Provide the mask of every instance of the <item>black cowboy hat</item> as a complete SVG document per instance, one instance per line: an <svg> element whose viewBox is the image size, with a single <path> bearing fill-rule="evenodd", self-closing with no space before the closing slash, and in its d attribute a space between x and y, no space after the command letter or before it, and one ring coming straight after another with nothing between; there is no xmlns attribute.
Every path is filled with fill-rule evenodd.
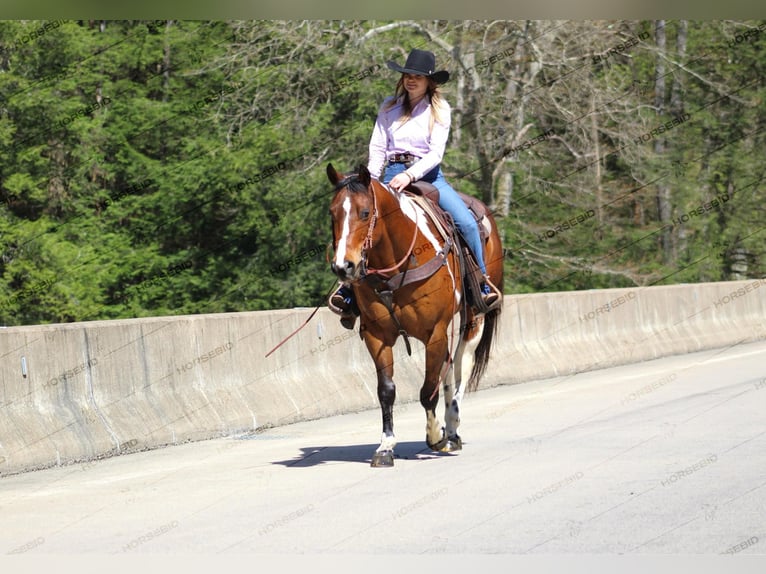
<svg viewBox="0 0 766 574"><path fill-rule="evenodd" d="M443 70L439 71L435 71L435 57L433 53L425 50L413 49L409 54L404 67L400 66L392 61L385 62L389 68L398 72L425 76L440 84L444 83L448 80L450 75L448 71Z"/></svg>

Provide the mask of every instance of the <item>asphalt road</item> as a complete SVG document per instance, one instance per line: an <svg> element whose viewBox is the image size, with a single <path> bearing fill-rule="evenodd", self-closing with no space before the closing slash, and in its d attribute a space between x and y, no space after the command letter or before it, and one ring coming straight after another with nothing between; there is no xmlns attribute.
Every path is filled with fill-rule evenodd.
<svg viewBox="0 0 766 574"><path fill-rule="evenodd" d="M425 416L418 404L397 405L394 424L399 442L394 468L370 468L369 461L380 434L378 410L276 428L255 436L206 441L59 468L0 478L0 553L41 554L140 553L211 554L248 553L344 553L717 554L766 554L766 341L549 380L483 390L465 398L462 414L463 451L449 455L431 454L424 445Z"/></svg>

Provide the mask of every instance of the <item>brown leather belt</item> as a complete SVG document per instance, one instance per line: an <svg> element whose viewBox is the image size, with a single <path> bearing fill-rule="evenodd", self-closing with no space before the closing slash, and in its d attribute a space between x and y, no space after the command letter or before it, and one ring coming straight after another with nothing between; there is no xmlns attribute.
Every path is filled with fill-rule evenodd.
<svg viewBox="0 0 766 574"><path fill-rule="evenodd" d="M402 154L395 154L388 158L388 163L390 164L399 163L412 164L421 158L409 153L404 153Z"/></svg>

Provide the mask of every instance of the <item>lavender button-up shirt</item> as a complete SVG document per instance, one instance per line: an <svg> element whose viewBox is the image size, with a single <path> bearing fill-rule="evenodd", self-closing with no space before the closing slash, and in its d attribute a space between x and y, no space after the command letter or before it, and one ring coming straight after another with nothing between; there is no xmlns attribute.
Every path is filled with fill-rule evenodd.
<svg viewBox="0 0 766 574"><path fill-rule="evenodd" d="M429 125L431 114L431 105L428 97L423 98L415 107L409 120L403 125L396 121L402 116L402 107L400 103L389 109L386 109L393 97L388 97L382 104L379 110L369 145L368 169L373 177L380 178L384 167L387 163L388 158L398 153L409 153L422 158L406 170L415 182L441 162L449 134L451 118L451 109L445 101L445 108L441 116L444 123L434 122L433 129L429 135Z"/></svg>

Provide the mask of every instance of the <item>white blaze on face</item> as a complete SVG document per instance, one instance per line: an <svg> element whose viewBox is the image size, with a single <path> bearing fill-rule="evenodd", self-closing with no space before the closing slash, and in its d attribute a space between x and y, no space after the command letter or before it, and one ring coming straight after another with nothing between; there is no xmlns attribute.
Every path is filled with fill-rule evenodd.
<svg viewBox="0 0 766 574"><path fill-rule="evenodd" d="M343 202L343 211L344 209L342 234L337 246L335 262L336 266L343 267L345 261L348 237L350 228L349 217L351 206L351 200L347 195Z"/></svg>

